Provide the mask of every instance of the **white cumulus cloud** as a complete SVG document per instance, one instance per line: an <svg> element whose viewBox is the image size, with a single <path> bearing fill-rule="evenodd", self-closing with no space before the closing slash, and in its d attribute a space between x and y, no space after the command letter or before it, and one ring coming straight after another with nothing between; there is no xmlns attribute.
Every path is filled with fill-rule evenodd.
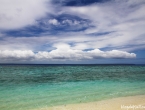
<svg viewBox="0 0 145 110"><path fill-rule="evenodd" d="M3 60L23 60L27 61L31 60L35 60L39 61L44 60L73 60L71 61L75 60L90 59L107 58L135 58L136 56L137 55L133 53L129 53L125 51L114 50L110 51L102 51L98 49L94 49L89 51L78 50L76 49L72 49L70 45L62 43L60 43L53 46L57 49L55 49L49 52L45 51L40 51L36 53L30 50L12 50L14 51L6 50L0 51L0 59Z"/></svg>
<svg viewBox="0 0 145 110"><path fill-rule="evenodd" d="M3 60L1 59L10 60L27 60L31 59L36 55L30 50L12 50L14 51L6 50L2 50L4 51L0 51L0 59Z"/></svg>

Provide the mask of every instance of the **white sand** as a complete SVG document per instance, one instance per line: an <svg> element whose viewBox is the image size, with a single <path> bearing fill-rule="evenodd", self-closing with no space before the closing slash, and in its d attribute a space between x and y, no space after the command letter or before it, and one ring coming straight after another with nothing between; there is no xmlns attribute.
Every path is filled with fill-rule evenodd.
<svg viewBox="0 0 145 110"><path fill-rule="evenodd" d="M36 109L35 110L145 110L145 95L138 95L140 96L135 96L123 97L111 99L95 102L84 103L78 104L71 104L59 106L50 107L46 108ZM133 107L133 106L135 107L133 108L129 108L127 109L127 107ZM139 108L134 108L137 107ZM121 107L122 105L122 109ZM123 107L124 105L124 109Z"/></svg>

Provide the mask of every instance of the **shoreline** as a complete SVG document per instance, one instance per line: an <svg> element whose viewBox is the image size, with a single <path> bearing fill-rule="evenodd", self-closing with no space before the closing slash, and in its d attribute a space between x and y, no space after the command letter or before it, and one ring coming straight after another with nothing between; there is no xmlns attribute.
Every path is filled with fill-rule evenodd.
<svg viewBox="0 0 145 110"><path fill-rule="evenodd" d="M138 95L136 96L132 96L122 97L110 99L100 101L92 102L85 103L73 104L62 105L58 106L51 107L47 107L36 109L32 109L35 110L145 110L145 95Z"/></svg>

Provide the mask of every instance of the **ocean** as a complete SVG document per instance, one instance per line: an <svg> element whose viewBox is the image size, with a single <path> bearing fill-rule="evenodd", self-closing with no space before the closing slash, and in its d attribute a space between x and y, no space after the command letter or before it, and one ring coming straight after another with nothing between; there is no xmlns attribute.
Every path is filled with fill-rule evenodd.
<svg viewBox="0 0 145 110"><path fill-rule="evenodd" d="M119 97L131 96L140 95L145 95L145 65L12 65L8 64L2 65L1 63L0 68L0 110L30 110L61 105L80 103L90 102L97 101L114 98Z"/></svg>

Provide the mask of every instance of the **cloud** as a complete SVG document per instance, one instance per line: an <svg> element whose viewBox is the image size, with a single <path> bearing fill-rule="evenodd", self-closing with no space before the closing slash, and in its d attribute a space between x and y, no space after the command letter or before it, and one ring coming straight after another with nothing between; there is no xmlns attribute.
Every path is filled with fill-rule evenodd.
<svg viewBox="0 0 145 110"><path fill-rule="evenodd" d="M59 21L56 19L51 19L47 21L49 22L47 23L54 25L70 25L70 26L74 25L78 25L83 22L81 21L73 20L69 19L65 19L61 21Z"/></svg>
<svg viewBox="0 0 145 110"><path fill-rule="evenodd" d="M80 25L78 24L82 23L82 21L72 20L66 19L67 20L63 20L62 23L63 24L67 24L71 26L72 25Z"/></svg>
<svg viewBox="0 0 145 110"><path fill-rule="evenodd" d="M124 51L115 50L107 51L105 52L98 49L94 49L94 50L88 52L92 54L93 58L134 58L137 56L133 53L129 53Z"/></svg>
<svg viewBox="0 0 145 110"><path fill-rule="evenodd" d="M84 36L84 39L88 34L92 38L91 42L89 41L92 46L92 47L101 48L109 47L114 48L127 50L129 51L133 50L139 45L144 45L143 43L145 40L143 37L145 34L144 30L145 26L145 12L144 14L145 6L145 2L142 0L139 1L135 0L120 0L122 1L116 0L112 0L112 1L84 6L71 6L63 7L63 11L62 12L81 17L85 19L89 19L91 22L92 27L87 28L87 29L82 31L82 33L80 32L76 33L76 35ZM105 35L100 35L96 33L105 33L108 32L112 32ZM132 49L128 50L128 48L131 44ZM100 37L100 40L95 40L96 39L99 39ZM98 45L98 47L95 46ZM96 38L94 39L95 36ZM137 40L138 42L135 41Z"/></svg>
<svg viewBox="0 0 145 110"><path fill-rule="evenodd" d="M61 43L53 45L56 49L53 50L49 52L45 51L34 52L30 50L12 50L14 51L6 50L0 51L0 59L3 60L20 60L25 61L34 60L38 61L45 60L72 60L72 61L76 60L90 59L107 58L135 58L136 56L137 55L133 53L129 53L124 51L115 50L109 51L102 51L98 49L93 49L89 51L78 50L76 49L72 49L70 45Z"/></svg>
<svg viewBox="0 0 145 110"><path fill-rule="evenodd" d="M145 32L145 14L144 12L145 8L145 4L144 0L111 0L107 2L92 3L88 5L62 5L65 3L59 4L52 4L47 0L38 0L32 1L26 0L27 1L11 0L12 1L4 0L0 0L0 31L0 48L1 52L8 50L12 53L17 50L21 51L26 50L30 50L33 54L30 59L36 60L48 59L46 60L59 59L71 59L69 60L75 59L79 60L84 59L107 58L135 58L136 56L132 51L141 49L145 49L145 38L144 40ZM7 29L5 30L14 29L9 34L8 31L1 31ZM10 57L8 55L5 59ZM21 59L27 59L26 57ZM65 2L65 0L60 0ZM60 7L56 9L55 7Z"/></svg>
<svg viewBox="0 0 145 110"><path fill-rule="evenodd" d="M0 29L4 30L11 29L16 29L26 27L24 26L34 25L37 19L39 19L45 16L46 16L47 13L51 13L52 10L50 5L48 5L49 0L0 0ZM49 8L49 9L47 8L48 6Z"/></svg>
<svg viewBox="0 0 145 110"><path fill-rule="evenodd" d="M51 19L47 22L50 24L57 25L59 24L57 20L55 19Z"/></svg>
<svg viewBox="0 0 145 110"><path fill-rule="evenodd" d="M110 51L111 50L119 50L126 51L130 52L137 49L137 51L140 47L142 50L145 46L145 42L144 35L141 36L143 37L138 37L132 40L128 40L128 38L123 38L121 34L119 37L118 33L111 33L99 36L98 37L93 35L84 35L81 33L68 33L66 32L64 36L64 34L60 35L44 36L38 37L32 36L34 37L1 37L0 44L0 50L30 50L38 52L39 51L50 51L54 49L53 45L59 43L57 44L61 43L59 42L71 45L71 48L75 50L95 49L97 48L98 49L107 48L106 50Z"/></svg>
<svg viewBox="0 0 145 110"><path fill-rule="evenodd" d="M33 52L30 50L16 50L12 51L8 50L3 50L5 51L0 51L0 59L3 60L3 59L6 60L23 60L21 61L26 60L33 59L34 55L35 56Z"/></svg>

